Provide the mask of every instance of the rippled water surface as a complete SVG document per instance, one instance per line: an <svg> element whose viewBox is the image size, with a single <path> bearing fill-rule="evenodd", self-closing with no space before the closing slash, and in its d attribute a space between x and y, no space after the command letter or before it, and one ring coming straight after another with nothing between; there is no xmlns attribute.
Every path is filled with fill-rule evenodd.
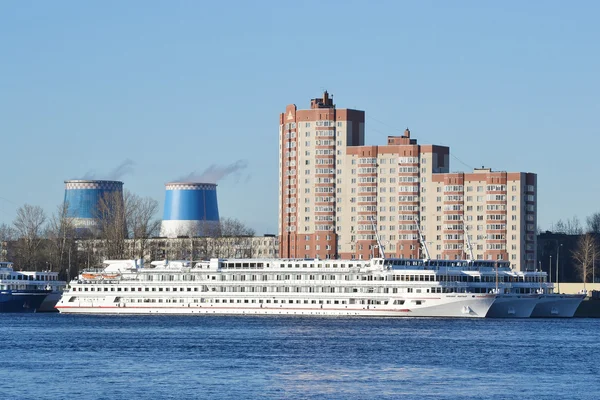
<svg viewBox="0 0 600 400"><path fill-rule="evenodd" d="M223 399L271 398L326 399L334 398L376 399L596 399L600 397L600 319L542 320L377 319L344 318L164 316L75 316L52 314L0 314L1 351L0 376L0 397L10 399Z"/></svg>

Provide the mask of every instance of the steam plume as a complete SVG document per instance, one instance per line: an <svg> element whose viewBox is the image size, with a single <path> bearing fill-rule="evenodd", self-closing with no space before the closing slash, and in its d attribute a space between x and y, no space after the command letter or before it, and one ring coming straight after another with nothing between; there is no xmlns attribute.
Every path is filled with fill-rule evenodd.
<svg viewBox="0 0 600 400"><path fill-rule="evenodd" d="M109 173L106 179L113 180L117 180L121 178L121 177L134 171L134 167L135 163L132 159L126 159Z"/></svg>
<svg viewBox="0 0 600 400"><path fill-rule="evenodd" d="M134 168L135 162L130 159L126 159L113 169L107 174L97 174L95 170L90 170L83 175L82 179L87 180L101 179L112 180L118 180L125 175L129 174L134 172Z"/></svg>
<svg viewBox="0 0 600 400"><path fill-rule="evenodd" d="M216 183L229 175L233 175L237 184L239 182L241 171L245 169L248 165L247 160L239 160L234 163L224 166L222 166L215 164L210 165L206 170L199 174L194 171L188 175L180 179L183 182L193 182L212 183Z"/></svg>

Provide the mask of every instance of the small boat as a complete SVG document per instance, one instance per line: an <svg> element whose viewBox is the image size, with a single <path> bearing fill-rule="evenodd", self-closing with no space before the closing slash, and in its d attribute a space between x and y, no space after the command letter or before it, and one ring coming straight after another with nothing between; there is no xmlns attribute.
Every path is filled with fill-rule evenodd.
<svg viewBox="0 0 600 400"><path fill-rule="evenodd" d="M66 286L66 282L58 280L58 272L44 271L14 271L12 262L0 262L0 312L38 312L57 311L54 307L59 300Z"/></svg>

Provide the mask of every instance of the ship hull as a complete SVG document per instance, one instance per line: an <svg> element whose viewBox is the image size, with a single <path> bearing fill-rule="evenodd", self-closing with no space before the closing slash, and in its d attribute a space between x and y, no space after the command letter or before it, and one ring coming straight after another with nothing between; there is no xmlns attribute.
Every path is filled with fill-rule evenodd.
<svg viewBox="0 0 600 400"><path fill-rule="evenodd" d="M46 297L48 292L8 291L4 291L0 293L0 312L21 313L36 312Z"/></svg>
<svg viewBox="0 0 600 400"><path fill-rule="evenodd" d="M438 298L427 298L418 300L407 299L403 305L363 305L351 304L345 305L323 304L298 304L291 298L286 300L294 303L275 304L237 303L229 305L210 303L198 303L154 305L139 305L139 303L114 303L109 300L93 304L88 304L84 301L72 301L60 302L56 307L61 313L104 314L198 314L221 315L287 315L310 316L361 316L384 317L438 317L461 318L484 318L496 297L492 295L485 295L477 296L456 294L443 296ZM421 301L420 306L410 302Z"/></svg>
<svg viewBox="0 0 600 400"><path fill-rule="evenodd" d="M547 295L542 295L532 313L531 317L542 318L569 318L573 317L577 309L586 296L582 294L578 295L554 294Z"/></svg>
<svg viewBox="0 0 600 400"><path fill-rule="evenodd" d="M486 315L487 318L529 318L537 304L540 297L540 295L530 295L508 294L500 294Z"/></svg>
<svg viewBox="0 0 600 400"><path fill-rule="evenodd" d="M55 307L62 295L62 292L58 291L55 291L48 294L39 307L37 311L38 312L56 312L58 311Z"/></svg>

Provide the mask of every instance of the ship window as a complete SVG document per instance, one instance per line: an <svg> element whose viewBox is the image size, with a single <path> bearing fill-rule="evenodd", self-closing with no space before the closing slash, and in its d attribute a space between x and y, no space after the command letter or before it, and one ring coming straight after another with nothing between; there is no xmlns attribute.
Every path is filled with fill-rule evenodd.
<svg viewBox="0 0 600 400"><path fill-rule="evenodd" d="M159 287L159 292L162 292L163 290L162 286L160 289Z"/></svg>
<svg viewBox="0 0 600 400"><path fill-rule="evenodd" d="M422 301L420 300L414 300L414 303L417 305L421 305L422 303Z"/></svg>

